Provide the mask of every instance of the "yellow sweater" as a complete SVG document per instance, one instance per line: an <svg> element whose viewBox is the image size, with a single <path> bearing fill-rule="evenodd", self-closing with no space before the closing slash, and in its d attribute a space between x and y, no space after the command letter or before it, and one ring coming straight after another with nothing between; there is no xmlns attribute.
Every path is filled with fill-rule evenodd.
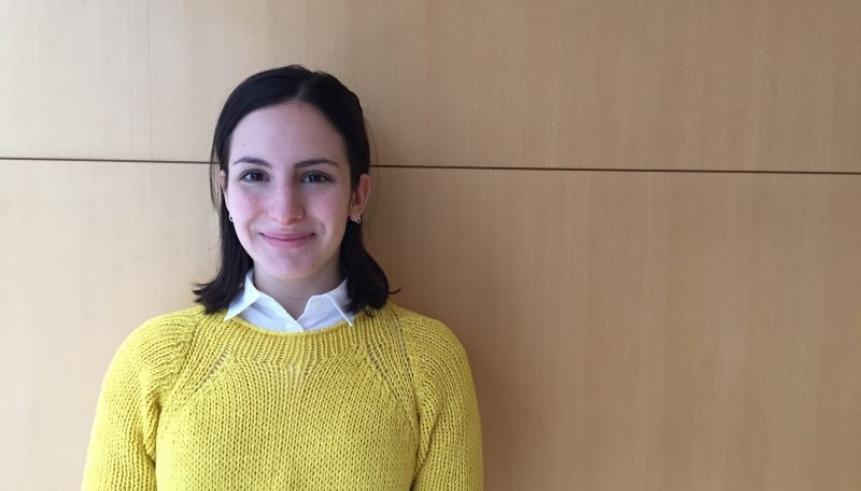
<svg viewBox="0 0 861 491"><path fill-rule="evenodd" d="M481 490L483 477L479 413L467 358L460 343L445 325L389 303L371 316L361 313L351 328L346 322L320 331L284 334L260 329L239 318L224 321L224 311L206 316L201 306L161 316L140 325L120 346L109 368L101 391L84 472L83 489L136 490L304 489L387 490L428 489Z"/></svg>

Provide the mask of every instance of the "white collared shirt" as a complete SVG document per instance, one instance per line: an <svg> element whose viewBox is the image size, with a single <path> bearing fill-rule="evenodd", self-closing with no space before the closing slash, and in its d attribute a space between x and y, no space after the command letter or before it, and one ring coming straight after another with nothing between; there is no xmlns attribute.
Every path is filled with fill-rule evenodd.
<svg viewBox="0 0 861 491"><path fill-rule="evenodd" d="M224 320L229 320L238 315L250 323L263 328L281 332L299 332L310 331L332 326L344 320L352 326L355 315L347 310L349 299L346 287L347 283L345 279L333 290L320 294L311 296L307 301L304 311L298 319L294 319L276 300L267 294L258 290L253 283L253 268L246 274L243 290L232 300Z"/></svg>

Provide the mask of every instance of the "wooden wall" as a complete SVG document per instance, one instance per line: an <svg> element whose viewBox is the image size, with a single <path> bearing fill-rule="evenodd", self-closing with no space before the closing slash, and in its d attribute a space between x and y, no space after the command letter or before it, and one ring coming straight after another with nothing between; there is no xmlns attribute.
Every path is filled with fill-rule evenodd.
<svg viewBox="0 0 861 491"><path fill-rule="evenodd" d="M143 319L191 303L190 284L208 278L215 260L216 226L208 195L206 165L211 130L225 96L242 78L260 69L295 62L332 72L360 94L370 123L377 162L368 241L400 292L395 301L447 321L468 349L477 386L483 425L488 489L679 490L856 490L861 483L861 195L861 3L842 0L489 1L299 0L282 2L158 0L88 2L0 0L0 275L0 301L9 321L0 332L0 371L5 403L0 406L0 474L8 489L64 489L77 486L101 378L118 343Z"/></svg>

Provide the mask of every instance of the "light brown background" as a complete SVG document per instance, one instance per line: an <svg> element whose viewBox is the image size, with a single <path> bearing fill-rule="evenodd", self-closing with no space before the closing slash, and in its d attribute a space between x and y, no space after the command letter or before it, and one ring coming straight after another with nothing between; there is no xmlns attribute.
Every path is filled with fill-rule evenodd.
<svg viewBox="0 0 861 491"><path fill-rule="evenodd" d="M162 1L88 2L0 0L0 302L9 322L0 332L0 363L5 404L0 404L0 488L64 489L77 487L102 374L117 346L129 331L149 316L190 304L190 283L207 279L215 259L215 219L208 201L206 160L213 123L226 95L242 78L260 69L296 62L332 72L360 94L370 123L376 153L375 188L368 226L369 244L401 292L395 301L446 321L464 342L472 363L483 421L488 489L676 490L855 490L861 484L861 218L861 3L837 0L563 1Z"/></svg>

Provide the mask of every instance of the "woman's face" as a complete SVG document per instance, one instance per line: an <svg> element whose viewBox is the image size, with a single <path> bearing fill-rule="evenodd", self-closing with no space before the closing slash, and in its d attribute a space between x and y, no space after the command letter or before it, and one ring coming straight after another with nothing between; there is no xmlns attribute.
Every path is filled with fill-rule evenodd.
<svg viewBox="0 0 861 491"><path fill-rule="evenodd" d="M341 279L339 268L339 248L349 217L361 215L365 208L371 180L367 174L361 175L357 188L351 191L349 165L341 135L315 107L301 102L288 102L253 111L243 118L232 133L227 175L222 171L221 181L227 207L240 242L254 262L256 282L260 285L299 285L321 291L334 288Z"/></svg>

